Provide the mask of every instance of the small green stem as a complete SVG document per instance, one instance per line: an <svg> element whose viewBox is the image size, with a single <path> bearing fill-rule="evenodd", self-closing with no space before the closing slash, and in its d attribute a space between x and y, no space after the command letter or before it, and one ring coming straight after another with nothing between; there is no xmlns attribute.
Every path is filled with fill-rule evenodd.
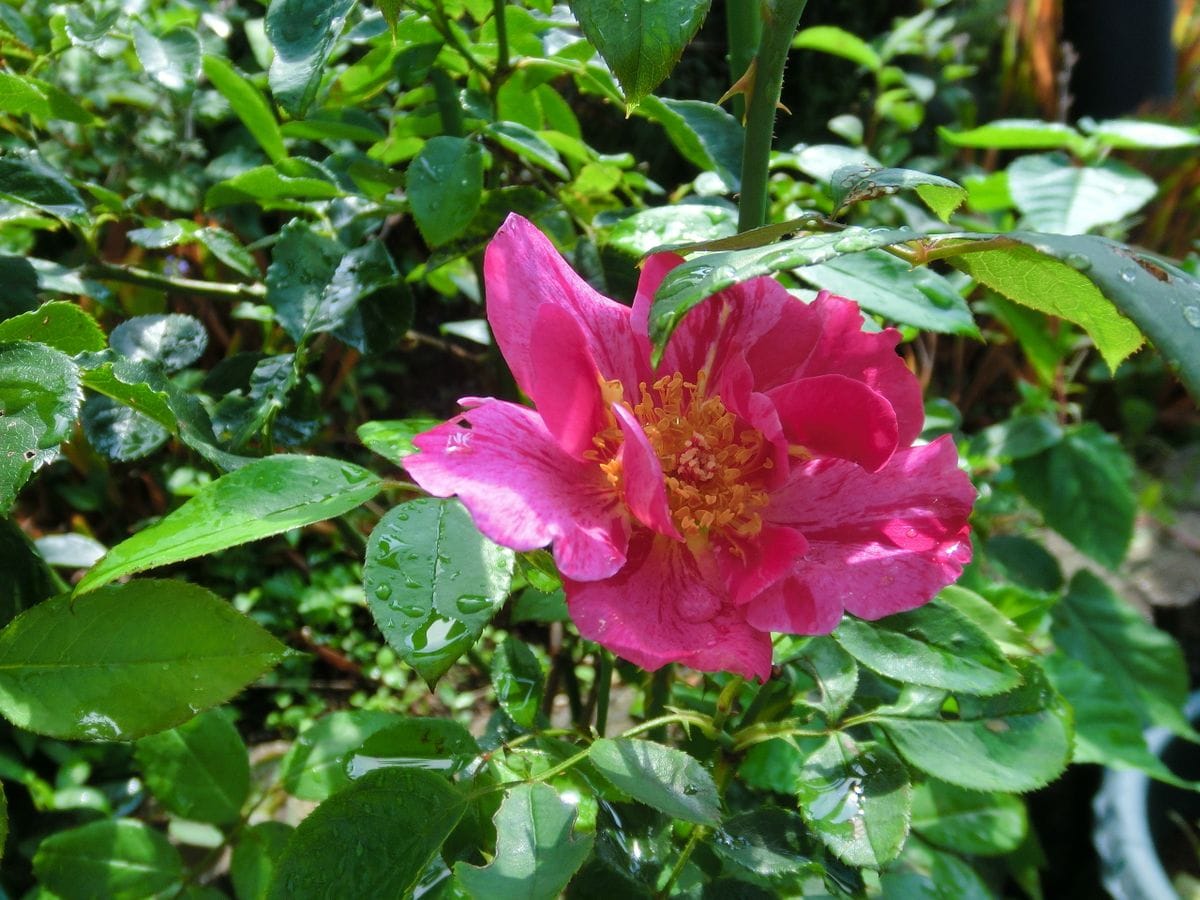
<svg viewBox="0 0 1200 900"><path fill-rule="evenodd" d="M83 277L96 280L122 282L174 293L185 293L212 299L260 301L266 297L266 287L259 283L246 284L242 283L229 284L174 277L134 267L97 261L85 264L81 273Z"/></svg>
<svg viewBox="0 0 1200 900"><path fill-rule="evenodd" d="M764 20L761 41L756 58L756 70L753 89L748 106L741 178L741 196L739 212L739 232L762 226L767 221L769 164L777 104L780 98L784 71L790 44L808 0L765 0L762 6Z"/></svg>
<svg viewBox="0 0 1200 900"><path fill-rule="evenodd" d="M668 663L652 674L648 694L645 703L645 715L652 720L662 715L670 696L673 671L672 665ZM661 741L665 736L665 729L655 729L651 735L653 739Z"/></svg>
<svg viewBox="0 0 1200 900"><path fill-rule="evenodd" d="M509 48L505 12L506 0L493 0L494 17L497 35L498 51L497 65L494 79L497 89L502 77L510 68Z"/></svg>
<svg viewBox="0 0 1200 900"><path fill-rule="evenodd" d="M604 737L606 732L613 667L612 656L606 651L601 649L597 651L596 684L596 705L595 730L600 737Z"/></svg>
<svg viewBox="0 0 1200 900"><path fill-rule="evenodd" d="M681 874L695 848L703 836L708 832L704 826L695 825L688 840L673 866L663 886L656 894L656 898L666 898L670 896L670 891Z"/></svg>
<svg viewBox="0 0 1200 900"><path fill-rule="evenodd" d="M745 682L744 676L735 675L721 692L718 698L713 723L715 728L722 729L731 712L739 691Z"/></svg>
<svg viewBox="0 0 1200 900"><path fill-rule="evenodd" d="M442 133L449 136L463 137L464 131L462 111L455 86L443 69L434 67L430 73L430 80L434 88L437 107L442 125Z"/></svg>

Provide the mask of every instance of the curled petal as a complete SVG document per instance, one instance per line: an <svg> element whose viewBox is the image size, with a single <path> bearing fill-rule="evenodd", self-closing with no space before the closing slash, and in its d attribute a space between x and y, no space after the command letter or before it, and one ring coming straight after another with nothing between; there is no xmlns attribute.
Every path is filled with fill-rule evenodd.
<svg viewBox="0 0 1200 900"><path fill-rule="evenodd" d="M755 537L727 544L714 540L712 551L727 592L735 604L743 604L752 600L791 572L807 551L808 542L800 532L788 527L767 524Z"/></svg>
<svg viewBox="0 0 1200 900"><path fill-rule="evenodd" d="M530 348L530 383L527 389L547 427L564 451L578 459L593 446L593 437L608 424L600 384L600 373L587 344L586 336L574 316L559 306L544 303L538 310L534 326L536 339Z"/></svg>
<svg viewBox="0 0 1200 900"><path fill-rule="evenodd" d="M842 459L857 463L869 472L879 471L897 450L898 426L893 407L885 398L861 382L842 375L819 375L799 379L771 391L769 395L776 407L786 438L793 444L802 446L809 455Z"/></svg>
<svg viewBox="0 0 1200 900"><path fill-rule="evenodd" d="M766 631L777 631L791 634L812 635L828 634L838 625L842 618L843 608L837 597L829 596L816 598L802 577L790 576L779 581L753 599L745 608L746 620L754 627Z"/></svg>
<svg viewBox="0 0 1200 900"><path fill-rule="evenodd" d="M633 332L630 308L600 295L575 273L550 242L531 222L515 214L509 216L489 245L485 255L484 268L488 320L498 344L520 387L532 397L537 395L536 378L531 357L539 308L547 303L560 307L576 320L585 335L590 355L605 378L621 380L628 397L636 397L639 383L650 379L648 341Z"/></svg>
<svg viewBox="0 0 1200 900"><path fill-rule="evenodd" d="M687 545L641 530L631 540L627 565L612 578L593 582L564 582L570 613L582 635L649 671L674 661L702 671L729 671L764 680L770 675L772 646L769 635L748 625L741 610L728 601L721 587L703 578Z"/></svg>
<svg viewBox="0 0 1200 900"><path fill-rule="evenodd" d="M873 474L843 460L817 460L797 468L788 484L773 495L767 519L800 530L808 540L810 549L783 586L800 584L824 617L832 617L834 605L866 619L874 619L919 606L957 578L972 555L967 522L975 493L966 475L957 466L957 452L952 440L945 436L930 444L898 451L884 468ZM750 620L763 625L761 615L749 613Z"/></svg>
<svg viewBox="0 0 1200 900"><path fill-rule="evenodd" d="M420 452L405 459L404 466L418 485L437 497L459 496L482 533L497 543L522 551L551 545L557 565L565 576L582 581L609 577L623 566L628 537L626 520L614 491L596 465L575 460L560 448L536 413L522 406L495 400L483 400L458 417L413 439Z"/></svg>
<svg viewBox="0 0 1200 900"><path fill-rule="evenodd" d="M672 519L666 492L665 480L661 465L642 427L631 413L619 404L614 404L612 410L624 437L621 453L621 462L625 501L636 518L652 530L677 540L683 540Z"/></svg>

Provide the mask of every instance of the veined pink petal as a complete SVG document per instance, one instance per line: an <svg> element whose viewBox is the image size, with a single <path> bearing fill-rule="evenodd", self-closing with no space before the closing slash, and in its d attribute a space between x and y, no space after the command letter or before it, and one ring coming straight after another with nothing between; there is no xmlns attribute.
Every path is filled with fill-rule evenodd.
<svg viewBox="0 0 1200 900"><path fill-rule="evenodd" d="M898 451L884 468L873 474L843 460L816 460L795 469L789 483L774 494L765 518L800 530L809 541L809 552L779 589L813 599L817 618L833 616L833 605L870 620L919 606L960 575L971 554L967 521L975 493L966 475L957 466L957 452L952 440L945 436L930 444ZM761 627L767 627L766 611L748 611L748 619ZM775 600L772 611L782 611L782 604Z"/></svg>
<svg viewBox="0 0 1200 900"><path fill-rule="evenodd" d="M607 578L623 566L628 537L626 520L616 495L597 465L573 459L560 448L535 412L520 405L485 399L462 415L413 439L420 452L405 459L404 466L419 486L436 496L458 495L482 533L497 543L519 550L530 550L552 544L556 564L564 575L581 581Z"/></svg>
<svg viewBox="0 0 1200 900"><path fill-rule="evenodd" d="M593 437L608 425L604 402L600 388L600 374L587 344L587 339L577 319L563 307L544 303L538 310L534 325L534 340L529 349L530 383L526 389L552 435L567 453L579 459L593 447Z"/></svg>
<svg viewBox="0 0 1200 900"><path fill-rule="evenodd" d="M641 530L630 542L628 563L614 577L592 582L565 581L568 608L581 634L645 669L654 670L674 661L702 671L729 671L764 680L770 675L772 647L769 634L748 626L740 609L728 601L720 587L705 579L696 567L695 559L684 544Z"/></svg>
<svg viewBox="0 0 1200 900"><path fill-rule="evenodd" d="M766 524L755 538L737 540L736 544L727 544L720 540L713 540L712 552L728 595L735 604L746 604L792 571L808 549L808 542L798 530L784 526Z"/></svg>
<svg viewBox="0 0 1200 900"><path fill-rule="evenodd" d="M777 631L791 634L812 635L827 634L835 629L841 620L843 608L839 598L833 595L816 598L803 578L792 575L777 582L752 600L745 608L746 620L754 627L766 631Z"/></svg>
<svg viewBox="0 0 1200 900"><path fill-rule="evenodd" d="M857 463L869 472L879 471L897 450L898 428L893 407L884 397L861 382L843 375L829 374L802 378L774 389L768 395L775 405L786 437L790 443L800 445L812 456L844 459Z"/></svg>
<svg viewBox="0 0 1200 900"><path fill-rule="evenodd" d="M624 484L625 501L636 518L652 530L677 540L683 540L672 519L666 493L666 486L661 465L642 428L632 413L619 404L613 404L612 410L625 439L620 453Z"/></svg>
<svg viewBox="0 0 1200 900"><path fill-rule="evenodd" d="M522 390L534 397L536 378L530 358L539 307L548 303L562 308L576 320L586 336L590 354L605 378L621 380L627 396L635 402L639 383L650 379L648 342L634 333L630 321L631 309L601 295L574 272L550 242L530 221L511 213L488 246L485 256L484 269L488 320L500 348Z"/></svg>
<svg viewBox="0 0 1200 900"><path fill-rule="evenodd" d="M811 306L820 323L819 336L800 373L805 377L827 374L840 374L862 382L886 398L894 409L898 427L898 442L901 447L909 447L923 429L924 411L920 385L895 350L900 340L900 333L892 327L876 334L861 331L863 318L856 303L823 291Z"/></svg>

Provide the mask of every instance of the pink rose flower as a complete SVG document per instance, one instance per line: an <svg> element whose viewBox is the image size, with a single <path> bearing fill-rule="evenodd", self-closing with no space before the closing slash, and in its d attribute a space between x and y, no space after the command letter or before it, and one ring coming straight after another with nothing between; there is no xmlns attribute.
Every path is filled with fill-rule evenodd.
<svg viewBox="0 0 1200 900"><path fill-rule="evenodd" d="M769 277L753 279L717 294L684 317L656 369L651 366L647 322L654 291L679 257L662 253L646 261L632 309L602 296L584 282L531 223L513 214L489 244L484 265L488 318L501 351L535 409L491 398L464 398L462 415L418 436L405 466L418 485L435 496L457 495L485 536L521 552L551 545L572 616L581 634L650 671L674 661L705 671L730 671L765 680L771 670L771 631L822 635L836 627L844 611L870 620L919 606L960 575L971 554L967 521L975 495L948 436L914 448L924 417L919 385L896 352L898 332L864 333L857 304L825 293L806 305Z"/></svg>

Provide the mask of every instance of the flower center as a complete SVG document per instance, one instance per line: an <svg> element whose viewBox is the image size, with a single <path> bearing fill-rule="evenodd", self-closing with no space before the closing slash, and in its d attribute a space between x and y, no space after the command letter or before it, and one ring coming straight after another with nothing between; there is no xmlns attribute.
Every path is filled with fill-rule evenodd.
<svg viewBox="0 0 1200 900"><path fill-rule="evenodd" d="M650 387L640 384L641 398L631 410L643 428L664 472L669 507L676 527L686 537L705 535L714 530L731 532L736 536L751 537L762 529L760 511L768 500L757 473L774 465L764 449L764 437L756 429L740 428L736 416L726 408L719 396L706 396L706 374L700 371L696 383L686 382L680 373L662 377ZM612 483L619 488L621 476L619 460L610 458L601 464ZM611 446L609 431L596 437L598 445Z"/></svg>

